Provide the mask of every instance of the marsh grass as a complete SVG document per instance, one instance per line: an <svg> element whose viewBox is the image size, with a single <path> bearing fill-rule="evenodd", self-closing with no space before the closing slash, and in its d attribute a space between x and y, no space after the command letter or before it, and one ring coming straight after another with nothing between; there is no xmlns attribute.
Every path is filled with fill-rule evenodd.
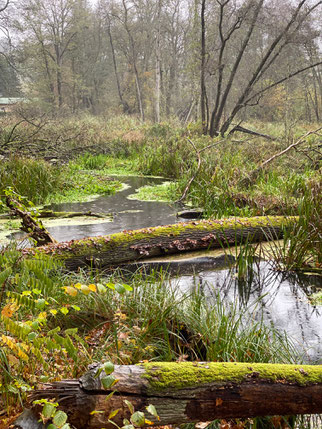
<svg viewBox="0 0 322 429"><path fill-rule="evenodd" d="M152 185L148 185L138 188L135 193L130 195L128 198L137 200L146 201L156 201L169 202L173 202L180 196L179 194L178 183L169 181L167 181L160 184Z"/></svg>
<svg viewBox="0 0 322 429"><path fill-rule="evenodd" d="M7 187L12 187L15 192L26 197L31 200L36 204L40 204L44 202L45 199L63 185L64 181L64 175L60 168L52 166L46 162L41 160L36 160L14 157L13 157L8 160L0 162L0 195Z"/></svg>
<svg viewBox="0 0 322 429"><path fill-rule="evenodd" d="M270 241L269 251L274 268L283 271L293 271L302 270L316 272L321 272L322 256L322 203L321 182L311 181L302 197L298 206L299 221L291 227L284 228L283 241ZM275 237L266 237L271 240Z"/></svg>

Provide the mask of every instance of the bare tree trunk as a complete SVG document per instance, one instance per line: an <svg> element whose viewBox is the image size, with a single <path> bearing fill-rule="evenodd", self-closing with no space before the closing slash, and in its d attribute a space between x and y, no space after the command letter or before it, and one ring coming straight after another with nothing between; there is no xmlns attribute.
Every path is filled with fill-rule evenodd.
<svg viewBox="0 0 322 429"><path fill-rule="evenodd" d="M201 55L200 78L200 85L201 97L200 101L201 107L201 116L203 133L206 134L208 130L208 121L206 105L206 96L205 73L206 51L206 37L205 16L206 0L202 0L201 7Z"/></svg>
<svg viewBox="0 0 322 429"><path fill-rule="evenodd" d="M156 60L155 79L155 120L158 124L160 121L160 111L161 89L161 51L160 47L161 31L161 23L160 23L162 4L162 0L158 1L157 24L156 44L155 49Z"/></svg>
<svg viewBox="0 0 322 429"><path fill-rule="evenodd" d="M122 92L121 89L119 75L118 73L116 59L114 46L113 39L111 31L111 25L109 16L107 16L107 21L108 19L107 25L107 29L111 48L113 64L114 71L117 87L118 93L123 109L123 113L127 113L129 112L129 108L128 104L123 98Z"/></svg>
<svg viewBox="0 0 322 429"><path fill-rule="evenodd" d="M301 0L290 19L284 28L273 41L262 59L259 63L251 78L245 88L228 117L220 128L220 133L224 136L234 118L241 109L246 106L249 101L255 97L255 95L249 96L255 84L258 82L265 72L273 63L279 55L288 41L284 42L278 49L278 46L282 39L289 34L290 30L295 23L297 29L300 25L297 21L299 15L307 0ZM280 80L279 83L283 82L299 72L291 73L287 77ZM307 12L305 16L317 7L322 2L319 1ZM261 94L269 88L260 91L256 94ZM256 19L252 24L250 28L255 25ZM273 84L268 87L271 88L277 84ZM225 94L223 98L224 103L223 108L225 104ZM303 71L311 67L313 66L308 66ZM217 114L220 121L221 115ZM258 4L261 6L263 2L262 1ZM219 124L218 119L215 124ZM215 125L213 132L216 128L216 127ZM241 48L240 55L242 52ZM302 22L303 19L299 21Z"/></svg>
<svg viewBox="0 0 322 429"><path fill-rule="evenodd" d="M264 0L260 0L254 12L248 31L237 56L236 60L234 64L227 84L224 92L222 96L220 104L217 112L215 116L213 114L210 126L210 134L212 137L215 135L220 123L228 98L229 94L235 78L240 62L244 54L252 34L254 30L258 15L262 7ZM221 128L220 131L222 135L227 131L229 125L226 125L227 121L226 121Z"/></svg>
<svg viewBox="0 0 322 429"><path fill-rule="evenodd" d="M145 118L143 105L142 94L140 83L139 76L136 63L136 59L135 46L134 40L132 34L128 25L128 9L125 0L122 0L124 11L125 16L124 20L124 24L129 40L131 49L132 63L135 76L136 91L140 114L141 121L144 121Z"/></svg>

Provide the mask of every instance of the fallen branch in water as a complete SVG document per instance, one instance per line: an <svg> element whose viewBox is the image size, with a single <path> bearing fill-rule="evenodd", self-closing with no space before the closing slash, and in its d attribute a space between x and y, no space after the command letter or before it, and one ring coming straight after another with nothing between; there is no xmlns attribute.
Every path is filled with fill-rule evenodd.
<svg viewBox="0 0 322 429"><path fill-rule="evenodd" d="M25 210L22 204L21 204L15 199L8 195L6 197L6 203L7 207L11 210L12 215L20 218L22 222L20 229L28 234L35 241L37 246L42 246L50 243L53 244L57 243L57 242L46 229L42 223L42 222Z"/></svg>
<svg viewBox="0 0 322 429"><path fill-rule="evenodd" d="M285 227L292 225L297 222L297 217L267 216L269 217L237 218L184 222L170 225L147 228L136 230L126 230L122 232L99 237L93 237L50 245L44 246L37 249L37 253L45 253L54 256L64 262L67 268L73 270L83 266L102 267L116 265L130 261L135 261L156 256L180 253L187 251L210 249L236 245L247 242L249 243L281 238ZM32 249L22 250L28 254L34 253Z"/></svg>

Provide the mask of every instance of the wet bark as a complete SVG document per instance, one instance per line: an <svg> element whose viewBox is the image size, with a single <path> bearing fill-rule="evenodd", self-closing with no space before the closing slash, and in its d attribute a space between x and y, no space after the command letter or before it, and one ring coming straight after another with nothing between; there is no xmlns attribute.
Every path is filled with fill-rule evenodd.
<svg viewBox="0 0 322 429"><path fill-rule="evenodd" d="M79 429L85 428L94 429L114 427L108 422L108 417L112 411L119 409L118 413L113 419L120 427L124 418L130 419L130 412L123 400L129 400L137 411L143 411L148 419L160 425L174 425L191 422L210 421L217 419L241 418L271 415L313 414L322 412L322 366L276 365L272 364L240 363L174 362L176 363L151 363L139 365L116 366L113 375L118 381L111 390L104 390L101 380L105 375L103 371L97 378L98 365L93 365L90 371L78 380L68 380L46 385L44 390L35 392L32 398L57 398L61 408L68 414L68 421ZM148 413L145 408L150 404L155 405L159 420ZM112 390L116 393L107 400L107 396ZM95 410L99 412L90 414Z"/></svg>
<svg viewBox="0 0 322 429"><path fill-rule="evenodd" d="M281 238L285 227L298 221L296 217L270 216L272 217L238 218L211 220L195 221L170 225L133 230L126 230L120 233L99 237L93 237L40 247L38 251L54 255L63 261L68 269L75 270L81 266L102 267L117 265L125 262L138 260L151 257L186 252L184 251L201 250L231 246L247 242L249 243ZM33 249L29 249L24 252L32 253Z"/></svg>
<svg viewBox="0 0 322 429"><path fill-rule="evenodd" d="M30 237L35 240L37 246L42 246L48 244L53 244L57 242L46 229L43 225L42 222L34 217L29 213L23 209L19 202L8 196L6 198L6 203L7 207L11 210L12 215L20 218L22 222L21 230L29 234Z"/></svg>

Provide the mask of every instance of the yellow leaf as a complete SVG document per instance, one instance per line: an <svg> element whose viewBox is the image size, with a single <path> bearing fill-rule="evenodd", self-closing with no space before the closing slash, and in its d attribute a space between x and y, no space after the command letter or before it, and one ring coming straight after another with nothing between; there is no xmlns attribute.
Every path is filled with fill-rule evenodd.
<svg viewBox="0 0 322 429"><path fill-rule="evenodd" d="M65 293L71 296L75 297L78 293L77 289L73 287L67 286L68 287L64 287Z"/></svg>
<svg viewBox="0 0 322 429"><path fill-rule="evenodd" d="M28 357L21 349L18 349L18 357L25 361L28 361L29 358Z"/></svg>
<svg viewBox="0 0 322 429"><path fill-rule="evenodd" d="M91 291L91 290L88 286L84 285L81 285L81 289L82 293L85 293L83 294L88 295Z"/></svg>
<svg viewBox="0 0 322 429"><path fill-rule="evenodd" d="M76 283L74 286L75 288L80 289L81 289L82 285L80 283Z"/></svg>
<svg viewBox="0 0 322 429"><path fill-rule="evenodd" d="M10 303L9 303L2 309L1 314L6 317L9 318L13 317L12 316L18 308L17 304L14 302Z"/></svg>
<svg viewBox="0 0 322 429"><path fill-rule="evenodd" d="M117 415L120 410L121 409L117 409L113 411L109 414L108 419L108 420L111 419Z"/></svg>
<svg viewBox="0 0 322 429"><path fill-rule="evenodd" d="M41 320L46 320L47 316L47 313L45 312L41 312L40 314L39 312L38 319L38 320L43 321Z"/></svg>
<svg viewBox="0 0 322 429"><path fill-rule="evenodd" d="M88 287L92 292L96 292L97 290L97 289L95 284L92 284L88 285Z"/></svg>

